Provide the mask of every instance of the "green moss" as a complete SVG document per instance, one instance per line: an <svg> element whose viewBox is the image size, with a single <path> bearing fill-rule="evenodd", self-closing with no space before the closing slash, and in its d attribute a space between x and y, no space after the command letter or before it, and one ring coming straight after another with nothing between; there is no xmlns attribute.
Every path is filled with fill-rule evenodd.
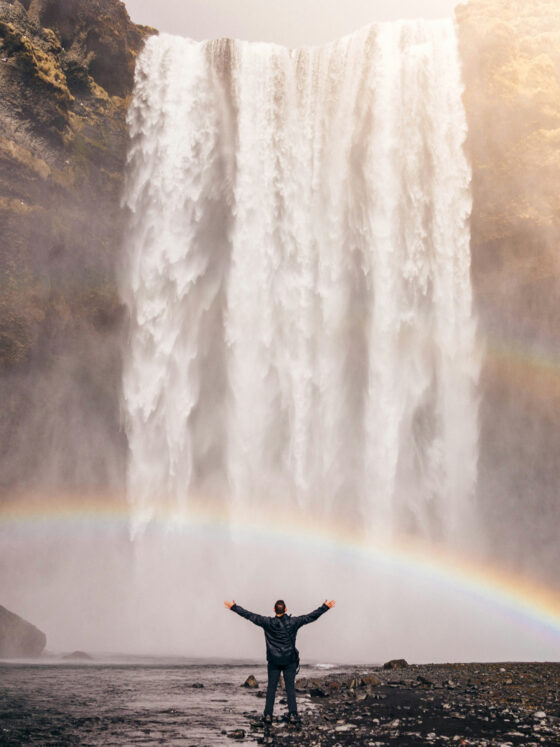
<svg viewBox="0 0 560 747"><path fill-rule="evenodd" d="M44 51L41 47L33 43L29 37L19 32L12 24L0 20L0 38L3 50L9 57L14 57L16 63L26 76L34 78L51 88L59 100L70 102L74 100L68 88L66 77L61 67L57 54Z"/></svg>

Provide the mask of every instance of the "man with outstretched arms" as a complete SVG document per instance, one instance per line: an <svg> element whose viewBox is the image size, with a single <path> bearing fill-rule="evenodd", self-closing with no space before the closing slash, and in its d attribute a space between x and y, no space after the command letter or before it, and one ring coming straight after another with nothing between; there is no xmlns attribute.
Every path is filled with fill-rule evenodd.
<svg viewBox="0 0 560 747"><path fill-rule="evenodd" d="M299 653L295 645L297 632L302 626L313 622L335 605L334 601L326 601L318 608L309 614L295 617L286 614L287 610L284 600L278 600L274 606L275 615L271 617L262 616L248 611L233 602L225 601L225 606L258 626L264 628L266 642L268 669L268 683L265 709L263 719L266 725L272 723L272 718L276 691L280 676L283 671L288 705L288 720L292 723L299 723L295 691L295 677L299 667Z"/></svg>

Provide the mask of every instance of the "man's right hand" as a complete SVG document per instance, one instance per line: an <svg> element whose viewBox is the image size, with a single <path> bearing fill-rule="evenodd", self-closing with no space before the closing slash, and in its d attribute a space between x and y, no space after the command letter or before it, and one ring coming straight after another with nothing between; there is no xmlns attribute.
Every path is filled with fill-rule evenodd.
<svg viewBox="0 0 560 747"><path fill-rule="evenodd" d="M325 600L324 604L330 609L334 607L336 603L334 600L329 601Z"/></svg>
<svg viewBox="0 0 560 747"><path fill-rule="evenodd" d="M230 601L225 601L224 604L227 608L231 610L231 608L235 605L235 601L229 602Z"/></svg>

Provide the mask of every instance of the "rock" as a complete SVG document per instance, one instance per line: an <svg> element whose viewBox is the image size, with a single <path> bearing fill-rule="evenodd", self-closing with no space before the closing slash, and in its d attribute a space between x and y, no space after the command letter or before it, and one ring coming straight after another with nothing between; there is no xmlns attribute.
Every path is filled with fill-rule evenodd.
<svg viewBox="0 0 560 747"><path fill-rule="evenodd" d="M337 692L341 690L341 683L335 680L334 680L327 682L327 688L329 692L334 693L332 692Z"/></svg>
<svg viewBox="0 0 560 747"><path fill-rule="evenodd" d="M434 683L428 678L423 675L418 675L417 677L417 681L422 684L424 685L433 686Z"/></svg>
<svg viewBox="0 0 560 747"><path fill-rule="evenodd" d="M87 653L83 651L78 650L71 653L67 654L63 656L63 660L74 661L92 661L93 657Z"/></svg>
<svg viewBox="0 0 560 747"><path fill-rule="evenodd" d="M496 556L549 575L554 583L559 557L557 546L551 555L549 542L554 543L552 527L557 525L557 504L546 497L560 494L560 430L560 379L551 384L544 366L515 364L513 350L526 349L531 343L541 345L541 355L554 355L560 320L560 264L558 260L558 237L560 233L560 191L557 184L560 165L560 80L558 75L560 40L560 4L551 0L475 0L457 5L456 14L465 88L464 99L469 129L467 146L473 166L472 255L471 271L480 339L501 340L500 351L488 349L480 380L480 439L479 494L489 496L479 516L493 542ZM531 505L535 507L533 521L505 524L503 515L521 515L527 510L525 485L531 485Z"/></svg>
<svg viewBox="0 0 560 747"><path fill-rule="evenodd" d="M236 729L236 730L229 732L228 732L227 736L232 739L237 740L244 740L246 735L246 734L245 730L241 729Z"/></svg>
<svg viewBox="0 0 560 747"><path fill-rule="evenodd" d="M146 30L131 23L124 3L112 0L34 0L29 10L29 17L39 25L53 30L64 48L68 67L74 62L86 67L87 73L112 96L125 96L132 88L136 54L140 48Z"/></svg>
<svg viewBox="0 0 560 747"><path fill-rule="evenodd" d="M320 687L314 686L316 687L310 687L309 690L309 694L312 696L317 697L324 698L328 697L329 694L327 690L322 687L318 686Z"/></svg>
<svg viewBox="0 0 560 747"><path fill-rule="evenodd" d="M191 688L196 689L202 689L206 686L202 683L200 683L196 682L191 685Z"/></svg>
<svg viewBox="0 0 560 747"><path fill-rule="evenodd" d="M313 688L322 688L324 683L325 682L321 679L309 679L305 681L306 683L306 689L309 690Z"/></svg>
<svg viewBox="0 0 560 747"><path fill-rule="evenodd" d="M126 216L120 205L128 139L126 117L135 58L148 32L131 23L120 0L39 0L23 3L0 0L0 99L0 273L3 282L0 297L0 373L3 404L0 420L0 469L4 491L19 485L45 485L71 494L78 484L81 489L118 489L124 474L126 445L118 414L125 313L117 290L116 272ZM92 435L87 444L77 439L69 422L82 422L81 432ZM26 454L28 433L35 434L33 465ZM54 410L69 415L56 420L40 402L52 402ZM51 444L57 442L56 456Z"/></svg>
<svg viewBox="0 0 560 747"><path fill-rule="evenodd" d="M46 635L30 623L0 605L0 658L32 658L40 656L46 645Z"/></svg>
<svg viewBox="0 0 560 747"><path fill-rule="evenodd" d="M394 659L385 663L382 667L386 670L392 670L405 668L409 666L405 659Z"/></svg>
<svg viewBox="0 0 560 747"><path fill-rule="evenodd" d="M538 719L541 720L546 718L546 712L542 711L544 710L541 710L537 711L532 714L534 719Z"/></svg>
<svg viewBox="0 0 560 747"><path fill-rule="evenodd" d="M257 689L259 686L258 682L254 676L250 675L243 684L242 686L246 688L253 689Z"/></svg>
<svg viewBox="0 0 560 747"><path fill-rule="evenodd" d="M362 684L368 686L377 686L382 684L380 679L376 675L369 674L362 676Z"/></svg>

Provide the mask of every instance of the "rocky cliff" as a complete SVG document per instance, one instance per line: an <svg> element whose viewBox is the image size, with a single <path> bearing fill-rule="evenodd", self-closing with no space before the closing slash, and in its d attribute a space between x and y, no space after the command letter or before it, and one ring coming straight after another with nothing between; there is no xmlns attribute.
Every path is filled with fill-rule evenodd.
<svg viewBox="0 0 560 747"><path fill-rule="evenodd" d="M456 9L466 86L465 102L469 123L468 147L473 164L472 275L485 355L481 391L481 443L479 497L482 513L501 556L507 553L521 568L554 570L559 558L556 531L560 508L560 108L560 5L554 0L474 0Z"/></svg>
<svg viewBox="0 0 560 747"><path fill-rule="evenodd" d="M0 605L0 658L28 658L40 656L46 646L46 636L33 625Z"/></svg>
<svg viewBox="0 0 560 747"><path fill-rule="evenodd" d="M122 318L115 278L124 217L119 207L126 152L126 112L132 88L136 55L150 30L132 25L123 3L116 0L0 0L0 262L0 367L3 393L3 412L0 421L0 490L43 488L114 488L121 485L125 444L119 425L118 404Z"/></svg>
<svg viewBox="0 0 560 747"><path fill-rule="evenodd" d="M0 361L4 406L0 424L0 491L34 488L118 490L122 485L126 444L117 417L124 315L115 288L123 219L119 204L126 150L125 114L131 92L135 58L150 30L133 25L119 0L0 0L0 273ZM508 553L519 566L555 569L558 553L555 530L560 509L560 435L560 251L560 8L555 0L474 0L456 9L466 84L465 99L470 131L468 146L473 165L472 272L485 352L482 387L479 501L483 520L501 555Z"/></svg>

